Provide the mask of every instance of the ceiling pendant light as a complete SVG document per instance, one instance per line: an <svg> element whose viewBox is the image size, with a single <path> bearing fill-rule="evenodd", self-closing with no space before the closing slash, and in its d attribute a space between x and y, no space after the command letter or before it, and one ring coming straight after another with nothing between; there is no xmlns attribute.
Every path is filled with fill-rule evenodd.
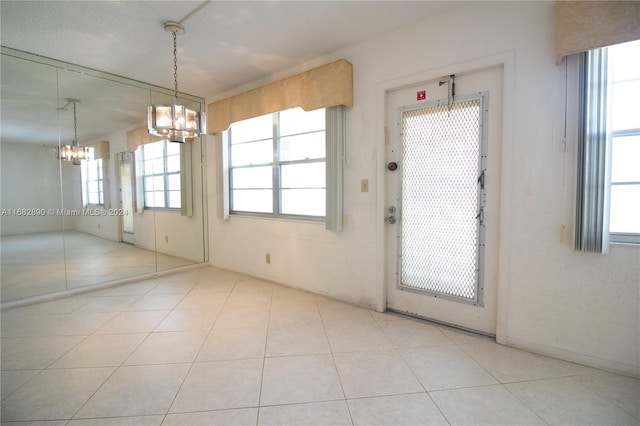
<svg viewBox="0 0 640 426"><path fill-rule="evenodd" d="M81 102L78 99L66 98L67 104L63 107L57 109L60 110L66 110L66 108L69 104L73 104L74 134L74 139L71 144L59 146L58 151L58 158L63 160L72 162L75 165L80 165L83 160L94 160L94 148L92 147L80 146L77 135L77 116L76 105Z"/></svg>
<svg viewBox="0 0 640 426"><path fill-rule="evenodd" d="M178 100L177 53L177 34L183 35L185 31L183 26L177 22L169 21L164 23L164 29L172 34L173 38L174 78L174 97L172 105L157 104L148 106L148 133L155 135L173 142L184 143L187 139L191 139L197 137L204 132L205 124L205 116L204 114L179 104Z"/></svg>

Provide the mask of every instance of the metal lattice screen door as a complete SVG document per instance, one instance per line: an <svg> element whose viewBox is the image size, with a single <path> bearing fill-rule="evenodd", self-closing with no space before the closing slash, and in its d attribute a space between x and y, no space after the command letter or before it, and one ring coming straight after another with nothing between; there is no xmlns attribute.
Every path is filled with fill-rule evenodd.
<svg viewBox="0 0 640 426"><path fill-rule="evenodd" d="M486 132L488 93L457 97L452 101L446 100L400 108L401 151L399 203L400 219L398 230L398 286L405 289L429 293L435 296L477 305L483 305L484 213L486 194L484 182L487 154Z"/></svg>

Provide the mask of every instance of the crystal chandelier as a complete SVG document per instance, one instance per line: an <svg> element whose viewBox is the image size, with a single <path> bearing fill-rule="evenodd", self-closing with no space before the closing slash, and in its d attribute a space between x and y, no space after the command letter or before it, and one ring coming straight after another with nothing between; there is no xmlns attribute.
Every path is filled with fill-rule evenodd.
<svg viewBox="0 0 640 426"><path fill-rule="evenodd" d="M183 35L185 31L183 26L177 22L169 21L164 23L164 29L172 34L173 38L174 78L174 97L172 105L157 104L148 106L148 133L155 135L173 142L183 143L188 139L197 137L204 132L205 124L205 118L204 114L186 107L178 103L177 34Z"/></svg>
<svg viewBox="0 0 640 426"><path fill-rule="evenodd" d="M63 107L57 109L64 111L69 104L73 104L74 134L74 139L71 144L59 146L58 151L58 158L63 160L72 162L75 165L80 165L83 160L94 160L94 148L92 147L80 146L77 135L77 114L76 105L81 102L78 99L66 98L67 104Z"/></svg>

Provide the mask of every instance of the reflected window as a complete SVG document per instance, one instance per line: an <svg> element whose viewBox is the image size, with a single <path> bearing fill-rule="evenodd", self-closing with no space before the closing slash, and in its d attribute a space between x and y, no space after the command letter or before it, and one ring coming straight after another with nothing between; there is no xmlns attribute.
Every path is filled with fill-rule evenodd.
<svg viewBox="0 0 640 426"><path fill-rule="evenodd" d="M237 122L232 124L227 134L229 146L229 157L230 209L231 213L245 213L295 218L316 219L324 219L326 212L326 127L325 108L307 112L300 108L295 108Z"/></svg>
<svg viewBox="0 0 640 426"><path fill-rule="evenodd" d="M177 209L181 208L181 186L180 163L181 165L180 148L181 144L168 142L166 139L162 141L146 144L141 147L142 151L142 155L144 198L145 208L166 208Z"/></svg>
<svg viewBox="0 0 640 426"><path fill-rule="evenodd" d="M86 194L85 204L92 205L104 205L104 178L103 159L97 159L93 160L83 161L82 165L84 169L82 176L83 194Z"/></svg>

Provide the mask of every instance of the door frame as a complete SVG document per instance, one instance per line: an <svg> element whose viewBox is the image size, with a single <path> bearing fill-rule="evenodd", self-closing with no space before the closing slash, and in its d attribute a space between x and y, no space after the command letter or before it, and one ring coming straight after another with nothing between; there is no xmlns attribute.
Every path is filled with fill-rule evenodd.
<svg viewBox="0 0 640 426"><path fill-rule="evenodd" d="M393 91L421 84L448 75L475 71L498 66L503 67L503 100L502 139L500 185L500 202L498 214L500 218L499 235L496 327L496 342L506 345L507 329L507 298L510 274L509 265L511 222L509 211L512 194L511 175L513 150L510 142L513 138L513 109L515 90L515 53L510 51L504 53L416 73L378 83L376 90L376 138L377 142L376 169L377 186L376 195L376 310L383 313L386 309L387 301L386 281L387 277L387 252L386 229L384 219L386 212L387 197L386 190L386 145L388 138L388 132L394 129L386 129L386 115L387 93Z"/></svg>

